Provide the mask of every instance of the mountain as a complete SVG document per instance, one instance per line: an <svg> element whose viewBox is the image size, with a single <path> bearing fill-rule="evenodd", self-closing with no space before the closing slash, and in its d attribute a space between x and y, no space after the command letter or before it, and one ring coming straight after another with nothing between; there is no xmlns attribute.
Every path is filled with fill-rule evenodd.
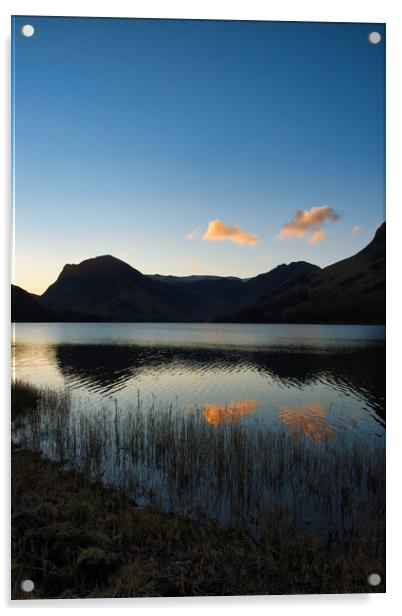
<svg viewBox="0 0 402 616"><path fill-rule="evenodd" d="M166 284L150 279L137 270L126 263L110 255L105 255L86 260L76 265L65 265L57 280L41 295L41 300L45 306L54 310L72 310L91 313L106 320L119 321L169 321L180 319L180 312L177 308L182 298L180 293L176 293L176 289Z"/></svg>
<svg viewBox="0 0 402 616"><path fill-rule="evenodd" d="M55 317L55 313L42 305L34 294L29 293L20 287L12 284L11 289L11 300L12 322L42 322L53 321Z"/></svg>
<svg viewBox="0 0 402 616"><path fill-rule="evenodd" d="M273 292L284 283L289 283L297 277L301 280L302 278L320 270L318 266L302 261L298 262L293 262L287 265L283 263L270 271L252 278L245 282L245 290L247 297L250 301L253 299L255 300Z"/></svg>
<svg viewBox="0 0 402 616"><path fill-rule="evenodd" d="M198 276L179 277L155 275L147 276L126 263L110 255L105 255L86 260L76 265L66 264L56 281L40 296L35 296L18 287L13 287L12 321L108 321L134 322L138 321L159 322L292 322L370 323L385 322L385 222L368 246L354 256L322 269L315 265L301 261L279 266L270 271L246 280L234 277Z"/></svg>
<svg viewBox="0 0 402 616"><path fill-rule="evenodd" d="M203 275L196 275L180 276L166 275L154 274L152 275L148 275L148 278L168 283L175 284L186 284L190 282L195 282L203 280L221 280L225 279L232 280L244 280L238 277L231 276L223 277L225 276Z"/></svg>
<svg viewBox="0 0 402 616"><path fill-rule="evenodd" d="M385 323L385 255L386 227L384 222L378 229L372 241L362 250L355 255L325 268L301 275L286 281L277 287L275 291L258 300L255 305L247 309L233 312L222 316L220 320L234 322L275 322L298 323Z"/></svg>
<svg viewBox="0 0 402 616"><path fill-rule="evenodd" d="M41 302L47 307L55 311L68 309L92 314L105 321L207 321L219 311L228 311L239 294L239 289L243 284L240 279L233 280L225 278L190 280L185 284L171 280L167 281L143 274L126 263L110 255L105 255L84 261L77 265L66 265L57 279L41 297Z"/></svg>
<svg viewBox="0 0 402 616"><path fill-rule="evenodd" d="M228 277L188 277L186 281L172 277L147 276L120 260L109 255L105 255L84 261L77 265L66 265L57 279L40 298L43 305L55 311L66 310L93 314L101 319L115 321L210 321L220 314L253 305L260 298L273 290L280 283L291 278L302 271L316 271L316 265L294 263L281 266L275 270L244 283L240 278Z"/></svg>
<svg viewBox="0 0 402 616"><path fill-rule="evenodd" d="M57 311L50 309L42 304L41 297L30 293L15 285L11 285L11 300L12 322L86 322L95 320L93 315L81 314L71 311Z"/></svg>

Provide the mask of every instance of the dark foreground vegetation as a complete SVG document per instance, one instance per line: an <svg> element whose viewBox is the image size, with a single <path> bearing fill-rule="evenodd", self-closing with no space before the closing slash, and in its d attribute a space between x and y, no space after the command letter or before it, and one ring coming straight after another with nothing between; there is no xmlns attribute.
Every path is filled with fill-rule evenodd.
<svg viewBox="0 0 402 616"><path fill-rule="evenodd" d="M59 441L59 455L50 460L43 457L39 445L44 443L37 434L33 440L16 438L12 451L12 598L132 597L202 595L385 592L384 582L374 589L367 584L367 576L375 571L384 578L383 494L381 457L375 458L356 450L351 458L357 466L349 487L344 478L341 483L333 475L334 490L343 490L344 509L353 508L348 515L355 519L346 531L322 534L306 533L297 526L292 511L276 499L271 499L265 527L259 534L252 533L241 522L224 528L206 520L201 523L176 514L165 513L153 507L141 507L123 490L106 487L99 474L94 474L92 465L79 464L78 448L65 448L67 422L60 420L69 409L69 400L65 393L39 389L27 384L15 383L12 394L12 414L14 434L23 434L27 420L32 430L43 430L37 415L53 407L55 420L48 434ZM222 433L225 439L235 438L239 452L247 450L246 434L232 425L214 426L198 433L188 423L184 434L196 467L200 444L216 448L220 441L209 442L210 435ZM363 503L355 510L349 493L358 477L368 483L367 504L371 512L369 522L360 523ZM291 454L296 472L297 464L310 464L310 471L319 472L318 459L296 447ZM171 438L174 433L170 431L160 434L160 428L174 425L165 423L158 425L153 438L164 436L163 447L170 449L170 459L177 445ZM19 589L23 579L33 579L36 589L28 595ZM182 481L185 461L179 458L176 463ZM278 469L273 460L272 481L279 482ZM283 465L287 460L277 446L278 464ZM116 437L123 449L128 443L120 440L128 425ZM75 461L66 458L73 450L78 457ZM371 467L364 473L357 460ZM237 471L230 481L238 480L241 474ZM233 462L239 459L239 453L233 452Z"/></svg>

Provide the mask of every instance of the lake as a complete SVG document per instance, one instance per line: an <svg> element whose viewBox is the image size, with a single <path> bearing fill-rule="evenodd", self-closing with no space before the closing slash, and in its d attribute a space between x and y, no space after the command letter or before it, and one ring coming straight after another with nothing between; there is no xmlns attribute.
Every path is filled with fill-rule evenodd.
<svg viewBox="0 0 402 616"><path fill-rule="evenodd" d="M13 376L37 384L71 388L91 405L116 399L120 403L133 402L139 393L144 400L154 395L162 402L184 409L192 405L240 406L241 413L249 403L250 411L264 417L266 421L276 422L282 409L301 409L313 402L322 409L327 421L336 429L356 429L361 432L381 436L385 409L384 400L385 378L385 328L381 326L200 324L94 324L14 324L13 363Z"/></svg>
<svg viewBox="0 0 402 616"><path fill-rule="evenodd" d="M86 324L14 324L13 347L13 377L36 385L70 390L73 412L68 417L44 406L39 439L41 449L53 457L64 459L67 451L84 466L84 451L100 451L90 473L100 473L104 482L125 487L140 504L153 504L194 517L205 517L228 523L239 518L253 521L250 525L257 528L271 498L292 506L299 524L319 530L345 527L344 484L335 485L342 467L357 507L370 514L365 467L373 468L373 459L365 458L383 450L385 433L385 330L384 326L197 324ZM273 472L272 458L281 468L280 475ZM60 446L60 424L66 433ZM194 458L189 470L188 459Z"/></svg>

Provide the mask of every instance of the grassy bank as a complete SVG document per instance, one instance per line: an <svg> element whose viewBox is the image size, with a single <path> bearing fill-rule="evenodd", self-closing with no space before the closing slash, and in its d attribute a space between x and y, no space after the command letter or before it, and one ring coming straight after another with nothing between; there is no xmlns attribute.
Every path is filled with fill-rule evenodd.
<svg viewBox="0 0 402 616"><path fill-rule="evenodd" d="M359 539L351 541L346 537L324 542L290 530L286 523L286 512L279 510L272 517L270 529L257 540L242 528L220 529L213 524L200 525L182 517L137 507L125 496L104 488L99 482L91 482L80 473L62 470L59 464L42 458L36 453L21 449L12 449L12 560L13 598L76 597L125 597L203 595L383 592L384 584L372 590L365 581L370 573L377 572L384 576L382 557L378 553L377 538L368 527ZM22 579L33 579L36 589L29 595L19 590Z"/></svg>
<svg viewBox="0 0 402 616"><path fill-rule="evenodd" d="M114 597L228 594L384 592L384 583L373 589L367 585L367 576L374 571L384 577L384 454L355 444L347 448L345 441L323 441L321 447L313 447L304 439L290 436L286 428L275 435L257 424L248 432L238 420L211 426L200 413L176 415L153 408L140 409L140 402L128 412L73 410L69 392L38 388L17 382L12 391L14 433L19 444L12 452L13 545L13 598L55 597ZM208 521L205 512L182 508L195 519L162 512L157 497L146 496L152 507L138 507L133 499L145 489L135 472L145 469L155 472L177 505L186 504L202 483L207 498L223 499L244 514L227 529ZM298 505L312 502L328 532L323 534L305 533L297 523ZM259 503L258 514L265 522L259 533L251 533L244 522L252 498ZM19 591L22 579L33 579L36 591L28 595ZM113 469L115 488L106 487ZM290 503L283 500L286 491L291 493ZM44 459L43 450L52 460Z"/></svg>

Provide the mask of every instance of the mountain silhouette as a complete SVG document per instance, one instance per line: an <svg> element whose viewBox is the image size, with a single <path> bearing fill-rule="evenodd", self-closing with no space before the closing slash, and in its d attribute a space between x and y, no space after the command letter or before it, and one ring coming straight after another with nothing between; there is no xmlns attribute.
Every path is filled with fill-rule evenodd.
<svg viewBox="0 0 402 616"><path fill-rule="evenodd" d="M221 316L217 320L236 322L328 323L385 323L385 253L386 227L384 222L378 229L372 241L363 249L355 255L320 270L288 280L277 287L275 291L258 300L253 307Z"/></svg>
<svg viewBox="0 0 402 616"><path fill-rule="evenodd" d="M41 296L30 293L15 285L11 285L11 298L12 322L87 322L100 320L93 315L82 314L72 311L56 311L44 306L41 300Z"/></svg>
<svg viewBox="0 0 402 616"><path fill-rule="evenodd" d="M239 281L243 279L233 276L229 276L225 277L213 275L194 275L180 276L166 275L154 274L152 275L148 275L148 279L149 278L173 284L187 284L191 282L195 282L203 280L221 280L224 278L230 280L235 280Z"/></svg>
<svg viewBox="0 0 402 616"><path fill-rule="evenodd" d="M285 265L245 283L240 278L207 276L192 278L163 280L159 277L145 275L121 260L109 255L105 255L84 261L77 265L66 265L55 282L45 292L39 299L45 307L54 311L69 310L76 312L93 314L101 319L113 321L210 321L218 314L226 313L234 307L238 309L253 305L258 299L274 290L283 281L291 279L302 271L317 271L317 267L306 263Z"/></svg>
<svg viewBox="0 0 402 616"><path fill-rule="evenodd" d="M371 243L354 256L322 269L317 266L303 261L280 265L272 270L246 280L234 277L145 275L125 262L110 255L99 256L76 264L66 264L56 281L39 297L14 286L12 290L12 318L13 322L52 321L159 322L275 322L380 323L385 321L385 222L377 231Z"/></svg>
<svg viewBox="0 0 402 616"><path fill-rule="evenodd" d="M55 282L49 287L41 297L43 304L49 308L56 310L68 309L83 312L88 312L102 317L107 320L133 321L154 320L174 320L180 317L174 306L179 300L175 296L175 290L169 286L150 279L137 270L121 260L109 255L105 255L86 260L77 265L66 265Z"/></svg>
<svg viewBox="0 0 402 616"><path fill-rule="evenodd" d="M241 365L291 387L297 386L301 387L314 385L319 379L324 378L333 385L353 391L367 399L381 417L385 418L385 347L374 345L345 352L334 347L327 353L305 352L299 348L295 348L294 352L270 352L265 349L251 348L244 348L237 353L219 346L194 347L183 345L167 346L116 344L76 344L62 343L54 346L55 358L58 368L67 382L82 383L88 388L107 393L120 389L132 379L138 379L144 374L157 374L168 366L176 370L181 368L188 369L219 371L222 368L235 370Z"/></svg>

